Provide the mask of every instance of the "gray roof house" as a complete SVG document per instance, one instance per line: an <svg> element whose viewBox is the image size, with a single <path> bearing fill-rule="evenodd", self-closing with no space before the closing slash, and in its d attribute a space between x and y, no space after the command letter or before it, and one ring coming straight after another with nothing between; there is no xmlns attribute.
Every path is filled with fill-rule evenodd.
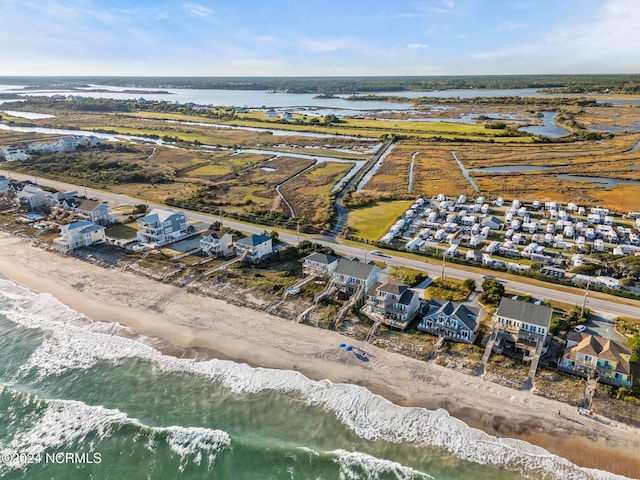
<svg viewBox="0 0 640 480"><path fill-rule="evenodd" d="M419 330L436 335L445 337L445 339L466 343L473 343L477 335L479 320L480 309L475 307L468 306L461 303L437 299L432 299L429 307L429 311L422 319L417 326Z"/></svg>
<svg viewBox="0 0 640 480"><path fill-rule="evenodd" d="M527 361L535 360L541 354L548 335L553 308L528 302L521 301L510 298L503 297L496 312L496 321L493 327L492 335L496 340L494 348L495 352L508 354Z"/></svg>
<svg viewBox="0 0 640 480"><path fill-rule="evenodd" d="M314 275L320 278L326 279L330 277L337 266L339 258L334 256L320 253L313 253L305 257L302 267L304 276Z"/></svg>
<svg viewBox="0 0 640 480"><path fill-rule="evenodd" d="M420 307L420 300L418 294L410 289L409 286L395 283L383 283L375 282L369 290L367 294L367 299L365 305L360 311L375 321L380 321L386 325L403 330L410 324Z"/></svg>
<svg viewBox="0 0 640 480"><path fill-rule="evenodd" d="M154 244L159 246L167 244L181 239L188 235L188 227L185 214L182 212L176 212L172 210L156 208L143 217L139 218L137 222L138 229L137 238L139 242L149 244Z"/></svg>
<svg viewBox="0 0 640 480"><path fill-rule="evenodd" d="M349 298L361 284L367 292L377 279L379 269L374 263L363 263L358 261L341 258L338 262L336 267L332 274L333 282L337 286L340 298Z"/></svg>

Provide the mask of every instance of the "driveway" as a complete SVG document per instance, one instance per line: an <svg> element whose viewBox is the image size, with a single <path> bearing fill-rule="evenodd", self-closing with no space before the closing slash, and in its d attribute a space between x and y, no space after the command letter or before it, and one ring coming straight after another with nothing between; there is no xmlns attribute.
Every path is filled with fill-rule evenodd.
<svg viewBox="0 0 640 480"><path fill-rule="evenodd" d="M600 314L593 314L589 316L587 324L586 323L587 328L584 332L612 340L625 342L626 341L623 336L614 330L616 316Z"/></svg>

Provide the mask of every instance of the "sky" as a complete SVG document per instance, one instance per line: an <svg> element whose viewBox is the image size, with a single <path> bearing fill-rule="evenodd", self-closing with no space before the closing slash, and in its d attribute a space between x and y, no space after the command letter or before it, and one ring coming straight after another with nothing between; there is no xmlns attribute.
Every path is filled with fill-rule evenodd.
<svg viewBox="0 0 640 480"><path fill-rule="evenodd" d="M0 0L0 75L267 76L442 75L640 73L640 0L201 0L171 1L155 0Z"/></svg>

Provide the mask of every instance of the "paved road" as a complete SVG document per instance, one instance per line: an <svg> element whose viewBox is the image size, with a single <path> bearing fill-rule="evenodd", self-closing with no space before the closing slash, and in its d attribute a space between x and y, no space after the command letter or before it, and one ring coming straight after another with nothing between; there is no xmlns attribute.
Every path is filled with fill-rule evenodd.
<svg viewBox="0 0 640 480"><path fill-rule="evenodd" d="M391 266L401 266L425 271L433 278L440 278L442 271L442 265L427 264L424 260L386 255L382 256L374 256L362 247L356 247L338 244L332 236L313 236L305 235L299 236L330 247L339 253L351 257L357 257L363 260L369 261L373 259L384 262ZM585 296L581 293L569 293L557 290L552 286L542 285L534 285L508 280L502 280L507 289L528 294L535 298L546 299L581 306ZM640 306L630 306L621 304L616 297L609 296L610 300L597 299L589 296L587 302L587 307L593 311L603 313L606 317L629 316L640 318ZM167 208L165 206L151 203L123 195L92 189L86 189L88 195L100 198L112 202L134 205L148 203L149 207ZM445 276L461 279L473 278L479 286L483 280L483 274L469 272L447 265L445 269ZM222 219L225 226L246 232L260 234L268 227L253 225ZM75 190L84 193L85 187L46 179L38 178L38 183L45 186L49 186L61 190ZM209 223L217 220L217 216L194 212L186 212L191 220ZM287 243L295 244L299 241L296 233L280 232L279 239ZM34 180L34 176L17 174L12 172L0 172L17 180ZM489 274L499 277L494 271Z"/></svg>

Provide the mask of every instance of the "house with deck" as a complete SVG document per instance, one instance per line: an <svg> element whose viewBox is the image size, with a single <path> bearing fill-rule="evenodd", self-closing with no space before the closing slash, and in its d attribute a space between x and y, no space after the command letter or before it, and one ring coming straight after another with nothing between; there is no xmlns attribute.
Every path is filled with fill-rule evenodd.
<svg viewBox="0 0 640 480"><path fill-rule="evenodd" d="M16 194L22 207L31 210L43 209L52 204L53 200L52 194L43 190L38 186L29 184Z"/></svg>
<svg viewBox="0 0 640 480"><path fill-rule="evenodd" d="M480 309L457 302L437 299L431 299L429 306L429 310L425 316L421 319L417 326L419 330L439 336L443 336L446 339L466 343L473 343L476 338L479 325Z"/></svg>
<svg viewBox="0 0 640 480"><path fill-rule="evenodd" d="M511 298L503 297L496 312L496 321L493 327L496 335L495 351L511 355L527 361L531 360L535 354L539 355L542 351L549 331L551 318L553 311L551 307L518 300Z"/></svg>
<svg viewBox="0 0 640 480"><path fill-rule="evenodd" d="M189 234L189 228L187 224L186 217L183 212L178 212L168 209L163 209L157 208L137 220L137 240L142 243L150 245L161 246L181 239L185 237Z"/></svg>
<svg viewBox="0 0 640 480"><path fill-rule="evenodd" d="M247 262L256 263L270 256L273 252L273 248L272 239L265 235L257 235L255 234L238 240L235 244L237 254L246 257L243 259Z"/></svg>
<svg viewBox="0 0 640 480"><path fill-rule="evenodd" d="M410 289L409 286L391 282L385 283L375 282L369 290L367 294L366 304L362 307L361 312L375 321L379 321L386 325L403 330L411 323L420 308L420 300L418 294Z"/></svg>
<svg viewBox="0 0 640 480"><path fill-rule="evenodd" d="M85 197L75 196L65 197L60 200L60 207L65 210L77 213L94 223L100 225L107 225L112 222L112 219L109 212L109 208L107 203L96 199L90 199Z"/></svg>
<svg viewBox="0 0 640 480"><path fill-rule="evenodd" d="M349 298L355 293L360 290L363 294L368 291L377 279L380 270L373 262L369 263L365 263L355 260L340 258L332 275L332 279L338 290L338 297L343 300Z"/></svg>
<svg viewBox="0 0 640 480"><path fill-rule="evenodd" d="M616 341L582 332L571 332L567 337L567 344L562 357L558 363L558 369L583 377L597 377L599 382L621 387L631 388L633 382L630 365L631 348L625 343Z"/></svg>
<svg viewBox="0 0 640 480"><path fill-rule="evenodd" d="M199 244L200 248L203 252L211 257L226 257L234 254L233 238L231 234L222 232L211 228L210 230L206 231L200 239Z"/></svg>
<svg viewBox="0 0 640 480"><path fill-rule="evenodd" d="M322 279L329 279L332 275L338 263L339 258L335 256L319 253L313 253L305 257L302 267L304 277L312 275Z"/></svg>
<svg viewBox="0 0 640 480"><path fill-rule="evenodd" d="M97 243L105 243L105 227L93 223L89 221L83 220L66 225L60 226L60 237L54 239L54 248L58 251L64 253L68 253L74 249L91 245Z"/></svg>

